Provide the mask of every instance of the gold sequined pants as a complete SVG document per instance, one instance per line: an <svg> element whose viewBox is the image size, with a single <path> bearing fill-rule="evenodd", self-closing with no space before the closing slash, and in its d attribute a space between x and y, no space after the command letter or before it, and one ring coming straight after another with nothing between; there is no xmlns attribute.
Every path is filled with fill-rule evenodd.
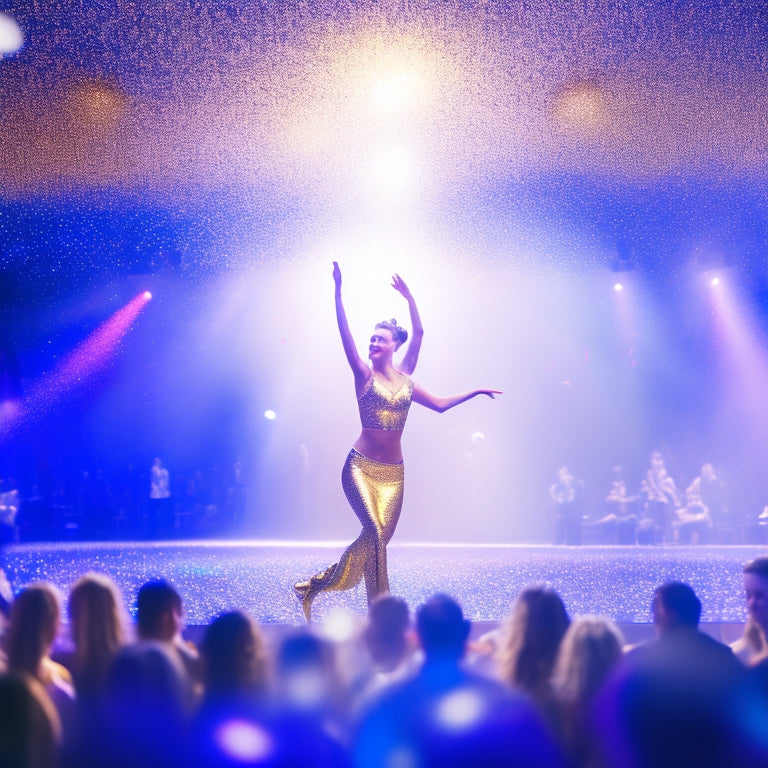
<svg viewBox="0 0 768 768"><path fill-rule="evenodd" d="M347 548L336 565L327 570L318 591L339 591L352 588L364 577L369 604L378 595L389 590L386 547L393 535L401 512L404 486L404 466L402 462L395 464L382 463L369 459L353 448L349 454L342 471L342 484L346 497L362 525L360 536Z"/></svg>

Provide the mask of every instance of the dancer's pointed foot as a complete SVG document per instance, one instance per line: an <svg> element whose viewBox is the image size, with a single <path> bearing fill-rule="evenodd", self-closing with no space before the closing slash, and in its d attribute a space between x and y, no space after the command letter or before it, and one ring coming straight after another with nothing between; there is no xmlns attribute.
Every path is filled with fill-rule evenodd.
<svg viewBox="0 0 768 768"><path fill-rule="evenodd" d="M298 582L294 585L294 592L302 607L307 622L311 623L311 606L315 598L331 580L337 566L334 564L315 576L306 581Z"/></svg>
<svg viewBox="0 0 768 768"><path fill-rule="evenodd" d="M300 582L296 583L293 588L295 595L300 602L303 600L310 588L310 580Z"/></svg>

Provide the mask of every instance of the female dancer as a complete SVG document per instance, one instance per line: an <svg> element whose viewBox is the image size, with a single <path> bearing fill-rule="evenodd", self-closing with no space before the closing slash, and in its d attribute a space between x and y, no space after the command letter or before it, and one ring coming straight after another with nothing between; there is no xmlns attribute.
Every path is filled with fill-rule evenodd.
<svg viewBox="0 0 768 768"><path fill-rule="evenodd" d="M369 605L376 596L389 590L386 556L386 547L395 530L402 507L404 480L404 468L401 449L401 436L411 401L436 411L443 412L480 394L493 398L499 390L477 389L460 395L437 397L427 392L409 378L417 362L422 330L414 302L404 282L395 274L392 285L409 301L415 336L399 369L393 363L393 354L407 339L407 332L392 321L377 324L369 344L370 367L359 355L349 328L341 296L341 274L338 264L334 262L335 299L337 320L344 350L354 376L362 429L348 456L342 472L342 484L346 497L362 525L361 534L345 551L338 563L294 587L309 622L312 602L320 592L345 590L354 587L364 577Z"/></svg>

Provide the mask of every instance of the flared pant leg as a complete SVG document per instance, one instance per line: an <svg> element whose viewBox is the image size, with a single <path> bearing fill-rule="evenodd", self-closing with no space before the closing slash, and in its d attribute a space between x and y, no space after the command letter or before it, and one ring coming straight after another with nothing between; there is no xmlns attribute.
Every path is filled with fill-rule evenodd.
<svg viewBox="0 0 768 768"><path fill-rule="evenodd" d="M350 589L358 584L361 578L365 579L367 597L369 603L378 595L389 590L386 547L394 534L402 507L404 484L404 463L390 464L373 461L352 448L342 471L342 485L346 496L362 527L360 535L343 553L338 563L312 578L309 583L309 590L313 597L323 591L338 591Z"/></svg>

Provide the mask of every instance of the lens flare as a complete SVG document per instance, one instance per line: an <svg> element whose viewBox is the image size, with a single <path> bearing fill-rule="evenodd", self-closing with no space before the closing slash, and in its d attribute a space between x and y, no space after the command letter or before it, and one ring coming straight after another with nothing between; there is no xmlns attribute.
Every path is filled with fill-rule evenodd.
<svg viewBox="0 0 768 768"><path fill-rule="evenodd" d="M239 761L246 762L260 762L270 757L275 749L268 733L254 723L243 720L232 720L222 725L216 733L216 740L220 748L228 755Z"/></svg>

